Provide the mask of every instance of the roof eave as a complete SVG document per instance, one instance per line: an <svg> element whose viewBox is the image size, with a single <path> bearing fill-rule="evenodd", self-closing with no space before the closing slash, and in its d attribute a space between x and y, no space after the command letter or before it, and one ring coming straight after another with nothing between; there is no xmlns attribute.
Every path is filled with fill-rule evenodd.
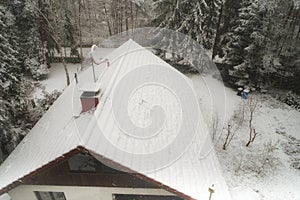
<svg viewBox="0 0 300 200"><path fill-rule="evenodd" d="M93 157L93 154L99 156L97 157L101 157L101 160L104 160L110 162L111 164L112 165L118 169L122 169L123 171L131 173L134 176L149 183L153 184L169 192L177 195L180 197L185 199L186 200L196 200L196 199L177 190L171 187L153 179L146 175L138 172L127 167L119 163L107 158L102 155L101 155L96 152L86 149L88 152L92 152L92 154L90 153Z"/></svg>
<svg viewBox="0 0 300 200"><path fill-rule="evenodd" d="M56 165L62 161L80 152L86 152L86 149L82 146L78 146L74 149L73 149L59 157L52 161L35 170L13 182L0 190L0 195L1 195L11 190L25 182L30 178L35 175L39 173Z"/></svg>
<svg viewBox="0 0 300 200"><path fill-rule="evenodd" d="M22 184L22 183L26 183L28 179L29 179L33 176L38 174L45 170L55 166L56 165L74 155L78 153L82 153L82 152L90 154L92 156L96 155L102 159L107 161L111 163L115 167L131 173L134 176L149 183L151 183L174 194L178 195L178 196L187 200L195 200L195 198L193 198L179 191L153 179L141 173L135 171L123 165L105 157L97 153L98 152L91 151L80 145L52 161L41 167L32 172L13 182L0 190L0 195L1 195L9 191Z"/></svg>

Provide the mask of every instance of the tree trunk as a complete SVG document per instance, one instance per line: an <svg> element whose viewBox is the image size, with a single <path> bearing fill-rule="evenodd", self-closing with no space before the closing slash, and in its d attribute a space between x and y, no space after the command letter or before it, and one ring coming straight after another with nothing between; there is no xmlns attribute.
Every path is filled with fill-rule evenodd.
<svg viewBox="0 0 300 200"><path fill-rule="evenodd" d="M138 20L138 8L137 4L133 4L135 5L135 23L134 27L135 29L138 25L137 22L138 22L137 18Z"/></svg>
<svg viewBox="0 0 300 200"><path fill-rule="evenodd" d="M107 23L109 34L109 36L112 36L111 24L110 23L108 16L107 10L104 2L103 5L105 14L105 18Z"/></svg>
<svg viewBox="0 0 300 200"><path fill-rule="evenodd" d="M216 34L214 40L213 46L212 59L212 61L217 54L217 50L218 52L219 45L218 45L220 41L220 35L221 37L220 29L221 21L223 13L223 3L222 3L220 8L218 20L217 25Z"/></svg>
<svg viewBox="0 0 300 200"><path fill-rule="evenodd" d="M129 27L128 20L128 2L129 1L125 0L125 25L126 33L128 34Z"/></svg>
<svg viewBox="0 0 300 200"><path fill-rule="evenodd" d="M92 21L91 12L93 8L92 7L90 2L88 0L88 6L86 7L88 7L87 11L88 9L88 13L89 25L90 39L91 44L94 44L92 30Z"/></svg>
<svg viewBox="0 0 300 200"><path fill-rule="evenodd" d="M134 21L133 8L133 4L131 0L130 3L130 10L131 24L131 28L133 32L134 25Z"/></svg>
<svg viewBox="0 0 300 200"><path fill-rule="evenodd" d="M65 57L63 55L62 50L60 54L64 68L65 74L66 75L67 87L70 83L70 79L69 74L67 67L67 63L65 61Z"/></svg>
<svg viewBox="0 0 300 200"><path fill-rule="evenodd" d="M287 42L288 37L288 33L285 33L287 34L283 37L284 39L282 40L281 41L282 37L280 37L276 46L276 49L280 49L279 50L277 54L277 56L280 56L283 49ZM289 10L288 14L285 19L283 26L285 30L288 30L290 26L289 19L291 16L293 12L294 6L292 5ZM279 46L281 42L281 46L279 48Z"/></svg>
<svg viewBox="0 0 300 200"><path fill-rule="evenodd" d="M81 71L83 68L83 58L82 43L82 34L81 19L81 8L82 10L81 0L78 0L78 4L79 2L78 7L79 5L78 12L79 12L78 15L78 21L79 31L80 47L80 55L81 67Z"/></svg>
<svg viewBox="0 0 300 200"><path fill-rule="evenodd" d="M0 141L0 165L4 160L4 154L3 154L1 146L2 146Z"/></svg>
<svg viewBox="0 0 300 200"><path fill-rule="evenodd" d="M249 146L251 142L253 142L257 134L252 124L253 120L254 113L257 105L257 99L251 99L247 100L249 101L250 118L249 121L249 139L246 145L247 148Z"/></svg>
<svg viewBox="0 0 300 200"><path fill-rule="evenodd" d="M228 139L229 141L229 137L231 133L230 134L231 128L230 130L230 125L228 125L227 134L225 140L225 142L223 144L223 148L221 149L226 150Z"/></svg>
<svg viewBox="0 0 300 200"><path fill-rule="evenodd" d="M113 26L112 25L113 29L113 34L117 34L118 32L118 4L116 0L112 0L111 9L112 22Z"/></svg>

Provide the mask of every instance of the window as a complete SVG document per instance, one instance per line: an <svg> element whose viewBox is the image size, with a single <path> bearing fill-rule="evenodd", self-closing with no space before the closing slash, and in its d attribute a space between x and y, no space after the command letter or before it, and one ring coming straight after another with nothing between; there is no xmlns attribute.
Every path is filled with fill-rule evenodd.
<svg viewBox="0 0 300 200"><path fill-rule="evenodd" d="M108 174L122 174L126 172L120 171L118 170L110 167L104 164L102 164L101 168L103 173Z"/></svg>
<svg viewBox="0 0 300 200"><path fill-rule="evenodd" d="M175 196L169 196L153 195L141 195L125 194L114 194L113 196L113 200L183 200L182 198Z"/></svg>
<svg viewBox="0 0 300 200"><path fill-rule="evenodd" d="M65 196L63 192L55 192L39 191L35 191L34 193L38 200L66 200Z"/></svg>
<svg viewBox="0 0 300 200"><path fill-rule="evenodd" d="M84 154L79 154L72 156L68 161L68 163L70 171L77 172L96 172L96 167L95 163L94 158L88 155Z"/></svg>

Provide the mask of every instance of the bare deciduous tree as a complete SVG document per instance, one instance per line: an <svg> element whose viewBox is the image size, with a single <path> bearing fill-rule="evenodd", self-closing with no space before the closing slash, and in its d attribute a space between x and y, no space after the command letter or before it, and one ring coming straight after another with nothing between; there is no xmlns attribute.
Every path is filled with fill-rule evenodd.
<svg viewBox="0 0 300 200"><path fill-rule="evenodd" d="M227 124L227 134L226 134L222 149L225 150L226 150L229 145L234 137L237 131L242 127L244 120L244 105L240 105L239 107L240 108L236 110L233 115L230 119Z"/></svg>
<svg viewBox="0 0 300 200"><path fill-rule="evenodd" d="M278 141L276 142L269 141L269 142L264 143L263 146L257 147L256 148L254 152L253 152L247 148L243 149L242 150L240 154L239 152L237 163L238 164L235 170L236 175L240 172L245 173L245 172L249 173L250 172L259 175L263 176L269 170L271 170L275 168L278 164L278 158L275 157L274 153L278 148Z"/></svg>
<svg viewBox="0 0 300 200"><path fill-rule="evenodd" d="M220 124L219 122L219 118L217 114L218 113L215 113L211 121L210 126L212 140L215 140L216 138L217 133L219 129Z"/></svg>
<svg viewBox="0 0 300 200"><path fill-rule="evenodd" d="M48 25L48 26L50 30L48 30L49 34L49 35L55 43L60 54L64 68L65 73L66 77L67 85L71 84L70 83L70 79L69 74L67 67L67 64L65 60L65 57L62 50L63 43L62 38L63 38L62 34L61 24L59 23L60 17L59 15L55 15L55 12L53 12L52 17L52 22L50 22L47 16L45 16L39 8L35 8L37 9L39 13L41 18L43 18ZM57 12L61 14L64 13L60 10L62 10L64 5L60 3L54 4L53 2L51 9L54 10L58 10L61 12Z"/></svg>
<svg viewBox="0 0 300 200"><path fill-rule="evenodd" d="M254 142L254 141L258 134L253 126L253 119L255 111L257 107L258 101L257 97L253 95L252 94L250 98L246 100L246 105L247 109L249 112L249 120L248 124L249 128L249 138L247 144L246 142L246 146L247 148L250 144L250 143Z"/></svg>

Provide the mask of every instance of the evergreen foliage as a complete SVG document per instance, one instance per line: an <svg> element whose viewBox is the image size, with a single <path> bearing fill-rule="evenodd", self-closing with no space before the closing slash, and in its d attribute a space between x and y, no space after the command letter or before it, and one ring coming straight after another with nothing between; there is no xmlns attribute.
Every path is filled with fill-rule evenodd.
<svg viewBox="0 0 300 200"><path fill-rule="evenodd" d="M0 141L1 155L7 156L34 125L43 114L59 95L58 91L52 94L44 94L46 99L36 102L30 97L35 87L32 79L39 79L44 77L48 74L47 58L49 58L54 47L57 47L56 41L58 36L53 34L53 27L50 22L49 13L45 12L50 10L49 1L16 0L10 1L0 1L0 128ZM66 10L62 14L64 20L59 25L62 27L60 35L65 44L70 46L74 55L77 52L76 47L75 30L69 18L70 12Z"/></svg>
<svg viewBox="0 0 300 200"><path fill-rule="evenodd" d="M212 48L216 32L217 20L219 14L219 10L221 5L221 0L174 0L176 1L168 0L154 0L154 5L157 15L154 20L153 23L158 26L179 31L190 36L201 44L207 49L211 49Z"/></svg>
<svg viewBox="0 0 300 200"><path fill-rule="evenodd" d="M282 89L290 89L298 93L300 92L299 82L300 78L300 61L299 57L300 51L300 7L292 0L226 0L222 1L216 0L196 0L186 1L154 0L154 6L156 13L155 19L152 21L155 25L179 31L190 36L208 50L212 52L212 58L219 57L218 61L223 67L223 79L234 85L240 85L254 87L258 89L274 87ZM161 43L171 44L173 38L160 38Z"/></svg>
<svg viewBox="0 0 300 200"><path fill-rule="evenodd" d="M23 73L28 74L34 78L37 79L47 76L48 70L46 64L46 58L45 56L46 50L41 39L39 29L38 12L35 1L27 0L15 0L11 1L9 7L12 13L16 17L15 24L16 31L15 33L17 40L19 48L20 58L19 56L20 64Z"/></svg>
<svg viewBox="0 0 300 200"><path fill-rule="evenodd" d="M33 102L29 97L34 87L32 79L40 79L46 77L55 51L61 54L59 60L63 63L68 77L66 47L71 47L70 57L81 59L77 50L79 43L82 47L82 28L85 24L83 20L94 18L96 23L88 23L89 30L98 28L96 24L106 25L107 35L116 34L142 24L142 17L146 15L149 2L145 8L140 1L134 2L127 0L119 1L115 0L102 2L97 11L93 13L87 10L98 4L94 1L76 1L72 4L70 0L64 1L42 0L0 0L0 141L0 145L3 151L7 155L34 124L48 107L57 97L59 93L45 94L45 101ZM232 84L254 87L260 89L277 88L291 90L287 102L296 102L295 94L300 94L300 7L292 0L153 0L153 6L155 14L152 25L175 30L188 35L212 53L212 58L218 58L218 62L223 66L223 79ZM191 41L180 41L172 37L164 37L157 40L160 44L168 49L174 48L174 41L184 45L189 45ZM172 55L171 63L181 68L186 67L186 61L178 55ZM201 69L201 61L197 62L198 57L191 52L183 52L192 56L196 61L192 64ZM103 15L103 22L97 20ZM165 55L163 50L160 54Z"/></svg>

